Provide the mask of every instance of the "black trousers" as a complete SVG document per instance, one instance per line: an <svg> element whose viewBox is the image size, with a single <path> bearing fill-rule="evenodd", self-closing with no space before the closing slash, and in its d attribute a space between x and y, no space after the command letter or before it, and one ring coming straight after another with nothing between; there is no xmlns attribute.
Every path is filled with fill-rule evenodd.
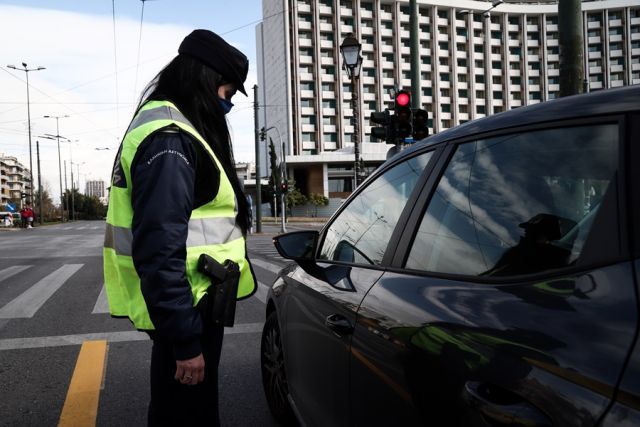
<svg viewBox="0 0 640 427"><path fill-rule="evenodd" d="M224 332L224 326L207 328L201 340L205 362L205 377L203 382L195 386L180 384L174 377L176 370L176 363L170 343L159 339L153 339L150 379L151 389L151 399L148 412L148 427L169 426L173 427L188 426L219 426L218 395L218 369Z"/></svg>

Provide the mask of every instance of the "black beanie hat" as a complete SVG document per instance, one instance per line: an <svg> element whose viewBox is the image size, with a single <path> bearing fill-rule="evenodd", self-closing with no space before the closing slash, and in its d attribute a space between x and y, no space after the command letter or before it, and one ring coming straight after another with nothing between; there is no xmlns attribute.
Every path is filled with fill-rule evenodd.
<svg viewBox="0 0 640 427"><path fill-rule="evenodd" d="M198 29L188 35L182 42L178 50L179 54L184 54L192 57L219 73L226 81L235 85L238 90L247 96L243 83L246 79L248 71L248 59L244 54L216 34L208 30Z"/></svg>

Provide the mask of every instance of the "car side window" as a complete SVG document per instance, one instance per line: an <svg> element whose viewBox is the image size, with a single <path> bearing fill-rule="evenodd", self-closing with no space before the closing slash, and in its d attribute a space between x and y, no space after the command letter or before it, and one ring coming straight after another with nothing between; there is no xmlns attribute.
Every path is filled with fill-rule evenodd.
<svg viewBox="0 0 640 427"><path fill-rule="evenodd" d="M431 157L432 151L411 158L397 165L378 177L353 199L349 203L330 225L325 235L324 241L320 250L320 259L346 262L360 264L380 264L394 229L405 205L415 186Z"/></svg>
<svg viewBox="0 0 640 427"><path fill-rule="evenodd" d="M406 268L434 272L480 276L507 276L537 273L574 264L580 256L585 241L609 184L617 170L618 156L618 124L603 124L526 132L460 144L441 179L424 215L406 262Z"/></svg>

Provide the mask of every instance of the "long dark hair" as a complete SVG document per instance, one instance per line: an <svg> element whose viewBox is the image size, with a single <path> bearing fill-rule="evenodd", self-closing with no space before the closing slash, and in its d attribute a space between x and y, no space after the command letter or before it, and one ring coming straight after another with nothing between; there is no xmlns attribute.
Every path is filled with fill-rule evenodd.
<svg viewBox="0 0 640 427"><path fill-rule="evenodd" d="M236 196L238 212L238 224L245 235L249 227L249 207L239 180L236 173L232 144L224 112L218 100L218 88L226 83L220 74L187 55L178 55L149 83L142 94L138 109L148 100L166 100L172 102L189 121L209 145L222 165L226 174L232 185Z"/></svg>

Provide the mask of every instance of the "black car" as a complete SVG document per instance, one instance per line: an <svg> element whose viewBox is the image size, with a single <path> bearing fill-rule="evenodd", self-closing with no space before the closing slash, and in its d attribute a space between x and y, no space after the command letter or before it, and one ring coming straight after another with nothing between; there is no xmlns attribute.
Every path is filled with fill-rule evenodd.
<svg viewBox="0 0 640 427"><path fill-rule="evenodd" d="M637 345L639 304L640 226L640 85L553 100L473 121L425 139L390 159L359 187L322 230L287 233L273 239L281 255L296 261L280 273L269 294L262 340L262 368L264 388L273 414L284 423L297 421L306 426L593 426L640 426L640 350Z"/></svg>

